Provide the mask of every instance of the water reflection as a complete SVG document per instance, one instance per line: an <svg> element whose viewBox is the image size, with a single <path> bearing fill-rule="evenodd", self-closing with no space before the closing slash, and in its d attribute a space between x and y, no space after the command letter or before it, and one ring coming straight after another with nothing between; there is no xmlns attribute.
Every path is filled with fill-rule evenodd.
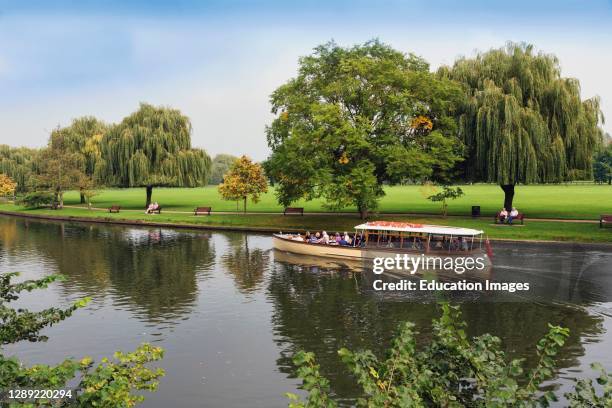
<svg viewBox="0 0 612 408"><path fill-rule="evenodd" d="M156 341L167 350L163 365L167 372L158 393L148 398L145 407L197 406L269 407L286 406L285 392L296 391L291 355L300 348L316 352L323 373L330 378L333 391L346 405L352 403L359 393L336 353L339 348L370 349L379 354L386 348L399 322L409 320L418 326L421 341L431 335L431 320L438 315L435 303L405 298L390 300L372 294L367 288L365 275L347 263L272 252L271 237L244 233L227 233L29 221L0 217L0 272L21 270L28 279L60 272L69 278L24 300L26 306L37 309L91 295L94 304L46 332L51 340L45 344L23 344L5 349L31 362L56 362L68 355L103 357L118 349L130 350L143 341ZM570 383L568 377L590 375L587 365L597 360L612 371L611 336L603 333L612 326L612 277L608 270L612 260L609 247L499 244L495 246L495 265L492 278L498 281L529 281L533 289L532 297L516 296L503 299L461 298L461 308L472 336L489 332L504 339L503 348L512 357L527 357L527 367L533 366L534 344L545 332L548 322L569 327L572 335L561 353L559 376L550 386L562 387Z"/></svg>
<svg viewBox="0 0 612 408"><path fill-rule="evenodd" d="M249 242L250 234L244 233L225 233L224 235L228 242L228 247L221 259L221 263L231 275L239 291L246 293L250 293L259 289L264 280L264 273L270 261L268 250L252 246Z"/></svg>
<svg viewBox="0 0 612 408"><path fill-rule="evenodd" d="M13 254L18 257L21 251L35 252L53 264L45 269L49 272L58 272L68 276L68 281L59 283L66 296L73 294L93 297L95 301L100 301L103 295L111 296L117 306L129 307L149 321L172 320L188 314L197 297L197 277L206 278L214 264L215 252L210 243L210 233L193 234L166 229L138 229L119 227L100 227L96 225L78 224L26 222L2 217L0 230L13 235L13 240L2 241L2 252L9 256Z"/></svg>

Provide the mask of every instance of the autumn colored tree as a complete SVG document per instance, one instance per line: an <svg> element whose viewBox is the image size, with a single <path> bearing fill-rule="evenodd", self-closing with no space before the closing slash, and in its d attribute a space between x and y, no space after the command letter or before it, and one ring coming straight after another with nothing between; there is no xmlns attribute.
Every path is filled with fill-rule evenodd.
<svg viewBox="0 0 612 408"><path fill-rule="evenodd" d="M0 174L0 196L6 196L13 195L15 191L17 185L10 177L5 174Z"/></svg>
<svg viewBox="0 0 612 408"><path fill-rule="evenodd" d="M243 210L246 214L247 204L247 199L250 197L253 203L258 203L260 194L267 192L268 187L267 182L262 166L257 163L253 163L247 156L243 155L237 160L234 163L223 179L223 183L218 186L218 190L224 200L243 200Z"/></svg>

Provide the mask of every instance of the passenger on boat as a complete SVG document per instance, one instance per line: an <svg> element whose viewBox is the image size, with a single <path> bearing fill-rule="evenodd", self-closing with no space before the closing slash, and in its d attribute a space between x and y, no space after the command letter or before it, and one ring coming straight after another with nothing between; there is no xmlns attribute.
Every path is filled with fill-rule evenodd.
<svg viewBox="0 0 612 408"><path fill-rule="evenodd" d="M336 243L339 244L341 243L342 239L342 238L339 232L336 232L335 234L335 238L334 238Z"/></svg>
<svg viewBox="0 0 612 408"><path fill-rule="evenodd" d="M504 208L500 211L499 216L500 223L502 223L503 224L508 216L508 212L507 212L506 208Z"/></svg>
<svg viewBox="0 0 612 408"><path fill-rule="evenodd" d="M312 243L318 243L320 239L320 234L321 233L317 232L313 235L312 234L309 242Z"/></svg>
<svg viewBox="0 0 612 408"><path fill-rule="evenodd" d="M305 242L310 242L311 236L310 232L308 231L306 231L304 239Z"/></svg>
<svg viewBox="0 0 612 408"><path fill-rule="evenodd" d="M467 251L469 249L467 241L464 237L459 237L459 249L463 251Z"/></svg>
<svg viewBox="0 0 612 408"><path fill-rule="evenodd" d="M443 245L442 240L438 238L434 244L434 249L443 249Z"/></svg>
<svg viewBox="0 0 612 408"><path fill-rule="evenodd" d="M326 231L324 231L323 230L322 235L321 239L317 242L325 244L329 244L330 242L329 236Z"/></svg>
<svg viewBox="0 0 612 408"><path fill-rule="evenodd" d="M360 247L361 245L362 239L360 235L355 234L355 236L353 240L353 246L356 247Z"/></svg>
<svg viewBox="0 0 612 408"><path fill-rule="evenodd" d="M417 237L415 237L413 244L413 248L415 249L422 250L424 249L424 246L422 241L421 238Z"/></svg>
<svg viewBox="0 0 612 408"><path fill-rule="evenodd" d="M341 245L345 245L350 246L352 242L352 240L347 232L344 232L342 239L340 243Z"/></svg>

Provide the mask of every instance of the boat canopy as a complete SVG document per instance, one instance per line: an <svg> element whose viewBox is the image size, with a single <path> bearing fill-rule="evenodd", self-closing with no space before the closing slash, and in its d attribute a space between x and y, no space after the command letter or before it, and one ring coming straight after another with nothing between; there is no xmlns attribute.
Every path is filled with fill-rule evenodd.
<svg viewBox="0 0 612 408"><path fill-rule="evenodd" d="M390 221L374 221L358 225L354 227L357 230L397 231L400 232L411 232L435 235L471 236L481 235L484 231L466 228L445 226L431 225L427 225L415 223Z"/></svg>

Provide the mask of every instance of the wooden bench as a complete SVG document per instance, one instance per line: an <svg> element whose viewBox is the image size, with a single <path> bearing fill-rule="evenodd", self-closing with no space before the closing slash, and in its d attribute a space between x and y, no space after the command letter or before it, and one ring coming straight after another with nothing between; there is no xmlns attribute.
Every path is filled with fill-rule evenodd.
<svg viewBox="0 0 612 408"><path fill-rule="evenodd" d="M121 207L117 205L113 205L108 209L109 213L119 213Z"/></svg>
<svg viewBox="0 0 612 408"><path fill-rule="evenodd" d="M200 215L203 214L210 215L212 208L213 207L198 207L194 209L194 216Z"/></svg>
<svg viewBox="0 0 612 408"><path fill-rule="evenodd" d="M523 224L524 226L524 214L522 213L518 213L518 214L514 219L513 217L513 222L516 220L520 220L522 226ZM500 223L500 212L497 212L494 219L494 223L496 224ZM508 217L503 221L506 222L507 222Z"/></svg>
<svg viewBox="0 0 612 408"><path fill-rule="evenodd" d="M284 215L293 214L298 214L303 216L304 214L304 208L294 207L288 207L284 209Z"/></svg>
<svg viewBox="0 0 612 408"><path fill-rule="evenodd" d="M604 214L606 215L600 215L600 228L602 228L606 225L608 225L612 224L612 215L608 214Z"/></svg>

